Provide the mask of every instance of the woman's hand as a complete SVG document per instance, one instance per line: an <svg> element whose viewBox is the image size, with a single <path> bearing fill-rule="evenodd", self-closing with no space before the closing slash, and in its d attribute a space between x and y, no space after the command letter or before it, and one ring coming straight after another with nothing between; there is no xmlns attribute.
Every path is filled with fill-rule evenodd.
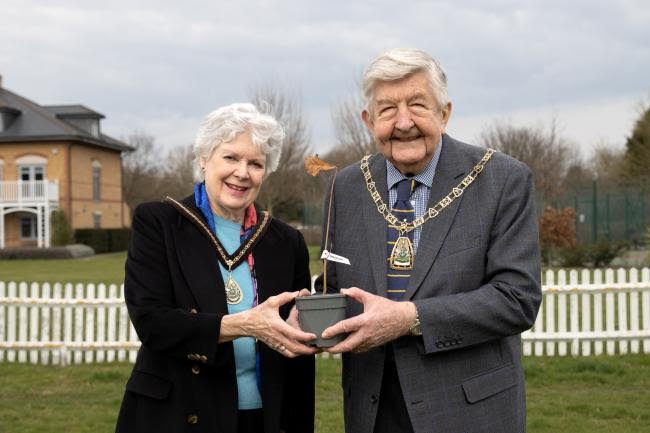
<svg viewBox="0 0 650 433"><path fill-rule="evenodd" d="M238 337L247 336L253 337L287 357L295 357L301 355L311 355L318 351L314 348L310 347L306 343L316 338L314 334L303 332L284 321L279 314L279 308L295 299L301 292L285 292L269 298L254 308L243 312L224 316L221 323L220 342L230 341Z"/></svg>
<svg viewBox="0 0 650 433"><path fill-rule="evenodd" d="M286 321L290 325L296 329L302 330L299 321L298 313L296 305L294 305L291 310L289 316ZM299 291L298 297L307 296L311 296L311 291L307 289L303 289Z"/></svg>

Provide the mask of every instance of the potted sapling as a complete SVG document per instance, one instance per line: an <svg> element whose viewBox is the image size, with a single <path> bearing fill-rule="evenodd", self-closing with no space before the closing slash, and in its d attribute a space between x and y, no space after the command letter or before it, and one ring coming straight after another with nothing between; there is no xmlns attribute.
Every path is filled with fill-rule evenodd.
<svg viewBox="0 0 650 433"><path fill-rule="evenodd" d="M322 171L335 171L331 183L328 204L327 219L325 227L325 237L321 258L323 262L323 293L296 298L296 304L299 315L299 320L301 327L304 331L314 333L318 337L309 344L321 348L325 348L333 346L345 338L346 334L340 334L328 339L322 338L322 332L330 326L346 318L347 297L339 293L327 293L327 261L334 261L350 265L349 260L331 252L331 240L329 239L330 217L337 171L337 167L322 160L316 156L305 158L305 168L310 175L316 176Z"/></svg>

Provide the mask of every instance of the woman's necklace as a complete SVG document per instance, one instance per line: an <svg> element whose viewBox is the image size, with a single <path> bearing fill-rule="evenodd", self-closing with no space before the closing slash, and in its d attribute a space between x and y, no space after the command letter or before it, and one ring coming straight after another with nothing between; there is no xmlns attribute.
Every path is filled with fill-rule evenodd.
<svg viewBox="0 0 650 433"><path fill-rule="evenodd" d="M232 276L232 269L236 267L246 258L268 227L268 224L271 218L268 212L262 211L262 220L257 226L249 238L231 255L227 254L224 248L216 237L206 224L193 212L181 203L174 199L168 196L164 200L170 203L186 216L206 234L211 241L217 252L218 258L225 268L227 268L228 276L225 283L225 288L226 300L228 304L233 305L240 303L243 298L243 292L240 286Z"/></svg>
<svg viewBox="0 0 650 433"><path fill-rule="evenodd" d="M456 198L461 196L466 188L471 184L482 171L485 165L496 150L489 148L480 161L475 165L470 173L446 196L441 199L437 204L430 208L421 216L415 219L411 222L401 221L389 211L388 207L384 202L376 188L375 183L369 170L369 155L364 156L360 165L366 184L368 190L379 212L389 224L395 226L399 232L393 251L389 260L391 269L406 269L404 263L409 263L408 269L412 269L412 265L414 262L414 250L407 233L421 226L429 220L438 216L440 212L451 204Z"/></svg>

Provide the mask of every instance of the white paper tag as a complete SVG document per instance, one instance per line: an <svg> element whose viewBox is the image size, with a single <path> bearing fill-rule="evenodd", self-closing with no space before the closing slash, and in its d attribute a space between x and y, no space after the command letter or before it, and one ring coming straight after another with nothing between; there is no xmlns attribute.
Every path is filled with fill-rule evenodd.
<svg viewBox="0 0 650 433"><path fill-rule="evenodd" d="M350 262L347 258L332 253L327 250L323 250L321 257L321 259L326 259L324 260L332 261L345 264L350 266Z"/></svg>

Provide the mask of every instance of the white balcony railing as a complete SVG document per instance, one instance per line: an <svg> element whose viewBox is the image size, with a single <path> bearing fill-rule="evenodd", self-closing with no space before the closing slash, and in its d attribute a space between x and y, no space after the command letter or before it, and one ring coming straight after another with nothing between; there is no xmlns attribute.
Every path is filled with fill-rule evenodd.
<svg viewBox="0 0 650 433"><path fill-rule="evenodd" d="M55 203L59 201L59 188L58 181L50 181L46 180L40 181L22 181L0 181L0 203L4 204L21 205L41 204L46 202Z"/></svg>

